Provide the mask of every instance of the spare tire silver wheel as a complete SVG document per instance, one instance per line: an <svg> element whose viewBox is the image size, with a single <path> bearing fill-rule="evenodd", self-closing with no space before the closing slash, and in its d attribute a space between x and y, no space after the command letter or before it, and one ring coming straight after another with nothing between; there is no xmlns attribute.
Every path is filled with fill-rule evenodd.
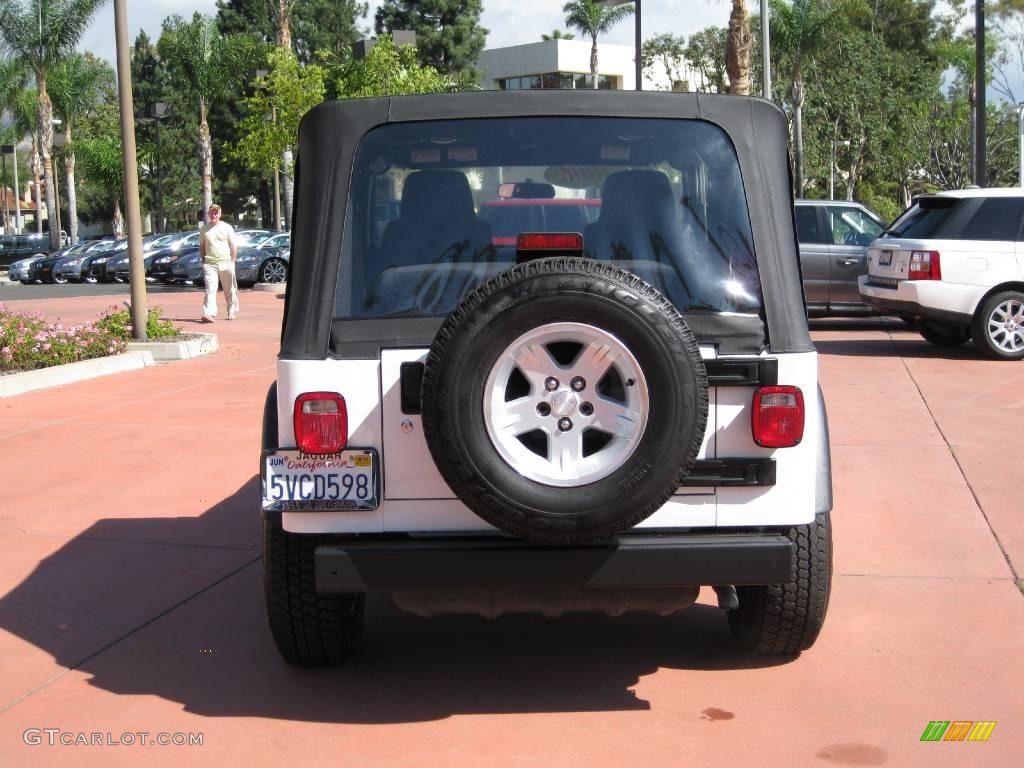
<svg viewBox="0 0 1024 768"><path fill-rule="evenodd" d="M484 414L488 434L501 457L527 478L543 484L561 487L574 487L602 479L618 469L632 455L646 427L650 406L647 382L635 357L618 338L602 329L583 323L551 323L531 330L516 339L499 356L488 377L485 387ZM530 393L508 400L507 396L525 378ZM557 350L564 363L551 350Z"/></svg>
<svg viewBox="0 0 1024 768"><path fill-rule="evenodd" d="M709 408L706 375L697 344L686 323L667 299L643 280L608 264L573 257L532 261L501 274L469 294L440 328L427 358L422 387L423 429L434 462L453 492L478 515L503 531L540 543L576 543L608 539L648 517L669 499L691 468L702 443Z"/></svg>

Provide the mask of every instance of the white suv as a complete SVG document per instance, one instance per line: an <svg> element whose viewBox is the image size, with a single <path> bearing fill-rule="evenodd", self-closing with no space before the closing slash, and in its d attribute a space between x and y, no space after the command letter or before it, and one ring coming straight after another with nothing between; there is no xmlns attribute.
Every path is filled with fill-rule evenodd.
<svg viewBox="0 0 1024 768"><path fill-rule="evenodd" d="M977 348L988 357L1006 360L1024 359L1024 236L1021 231L1024 214L1024 189L1006 189L964 189L921 196L881 237L873 242L868 252L868 275L860 277L859 288L865 303L879 311L913 318L924 339L941 346L957 346L972 338Z"/></svg>
<svg viewBox="0 0 1024 768"><path fill-rule="evenodd" d="M683 94L558 91L444 94L330 102L312 109L301 124L292 255L277 372L264 412L262 458L263 568L269 621L279 652L293 664L341 663L359 638L367 592L389 593L401 608L420 614L647 610L665 614L693 604L701 586L713 586L741 647L792 655L812 646L825 619L831 575L831 483L827 423L803 301L788 173L785 116L765 100ZM601 201L593 217L533 216L551 200ZM520 203L532 214L513 232L497 232L483 212Z"/></svg>

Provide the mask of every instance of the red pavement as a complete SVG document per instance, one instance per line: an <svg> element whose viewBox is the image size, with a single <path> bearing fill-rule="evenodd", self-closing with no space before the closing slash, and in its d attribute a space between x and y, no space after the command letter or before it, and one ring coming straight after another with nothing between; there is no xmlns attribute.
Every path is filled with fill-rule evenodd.
<svg viewBox="0 0 1024 768"><path fill-rule="evenodd" d="M400 613L382 599L371 600L365 650L353 666L334 671L290 669L276 654L266 628L259 577L257 468L260 410L274 371L282 301L273 294L243 292L241 319L204 328L218 333L222 350L214 355L0 400L0 448L4 475L0 533L0 766L273 765L319 761L346 766L589 766L1018 765L1024 750L1023 596L1014 581L1024 567L1024 525L1021 521L1019 439L1024 429L1024 365L980 361L971 350L937 350L895 324L878 321L821 323L815 331L831 425L835 488L836 577L828 622L816 647L788 663L729 654L721 612L705 604L674 616L449 618L422 619ZM23 743L29 728L104 734L202 732L203 746L50 746ZM998 720L988 743L920 743L926 724L933 720ZM94 297L17 303L69 322L90 319L108 303ZM160 295L165 314L186 324L199 317L200 295Z"/></svg>

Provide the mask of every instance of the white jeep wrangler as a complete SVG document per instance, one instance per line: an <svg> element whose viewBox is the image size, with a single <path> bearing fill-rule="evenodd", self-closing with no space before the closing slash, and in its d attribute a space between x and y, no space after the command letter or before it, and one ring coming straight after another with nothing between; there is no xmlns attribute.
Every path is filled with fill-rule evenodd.
<svg viewBox="0 0 1024 768"><path fill-rule="evenodd" d="M563 91L429 95L326 103L309 112L301 125L291 266L277 376L265 403L261 470L265 591L272 634L283 657L298 665L342 663L359 642L367 592L389 592L400 607L420 614L647 610L666 613L692 605L702 585L714 586L740 647L790 655L812 646L825 619L831 579L831 483L827 424L803 302L787 161L785 119L774 106L761 100L703 95ZM495 236L481 209L519 210L522 231Z"/></svg>

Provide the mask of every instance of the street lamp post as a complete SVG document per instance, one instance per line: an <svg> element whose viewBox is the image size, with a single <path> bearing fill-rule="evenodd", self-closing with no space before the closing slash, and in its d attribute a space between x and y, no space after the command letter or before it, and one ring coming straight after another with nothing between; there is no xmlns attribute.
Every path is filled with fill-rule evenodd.
<svg viewBox="0 0 1024 768"><path fill-rule="evenodd" d="M1018 124L1019 161L1019 180L1018 185L1024 189L1024 103L1017 104Z"/></svg>
<svg viewBox="0 0 1024 768"><path fill-rule="evenodd" d="M62 248L64 244L62 234L63 230L62 226L61 217L59 189L59 172L55 170L52 174L53 180L56 221L58 240ZM62 132L56 132L53 136L53 146L56 148L66 145L66 134ZM53 119L54 125L62 124L60 120ZM51 228L54 222L50 220ZM50 215L48 211L48 220Z"/></svg>
<svg viewBox="0 0 1024 768"><path fill-rule="evenodd" d="M272 229L276 231L281 228L281 204L280 189L279 172L277 164L275 164L273 178L273 214L274 220ZM256 77L260 79L267 77L270 70L260 69L255 72ZM270 120L273 124L276 124L276 106L272 105Z"/></svg>
<svg viewBox="0 0 1024 768"><path fill-rule="evenodd" d="M156 102L146 106L146 117L139 120L139 122L155 124L156 151L155 165L157 184L157 223L154 229L158 233L163 233L164 227L163 193L162 172L162 161L160 133L160 121L170 116L170 105L160 102Z"/></svg>
<svg viewBox="0 0 1024 768"><path fill-rule="evenodd" d="M833 140L831 143L829 191L829 199L834 201L835 154L836 146L850 146L851 142L848 140Z"/></svg>

